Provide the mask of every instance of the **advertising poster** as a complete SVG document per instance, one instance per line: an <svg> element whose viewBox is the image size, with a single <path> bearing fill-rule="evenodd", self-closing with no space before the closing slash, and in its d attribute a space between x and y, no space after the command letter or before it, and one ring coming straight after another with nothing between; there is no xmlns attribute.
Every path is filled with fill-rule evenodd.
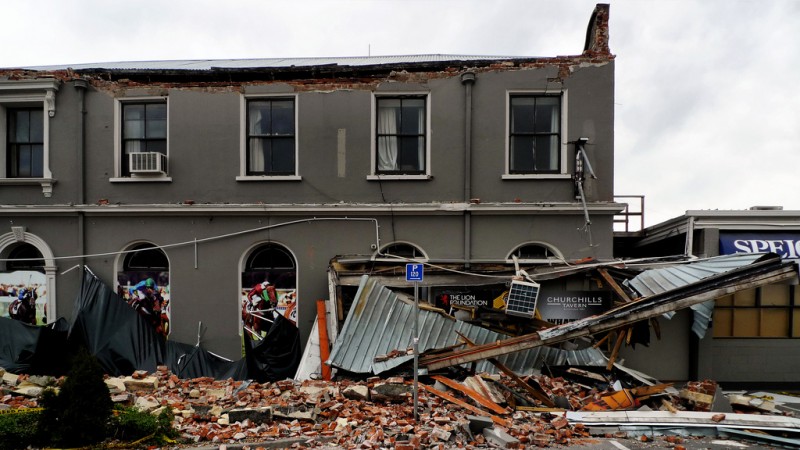
<svg viewBox="0 0 800 450"><path fill-rule="evenodd" d="M169 276L168 272L150 271L128 271L118 273L117 293L125 302L146 318L156 331L166 337L169 335L171 318Z"/></svg>
<svg viewBox="0 0 800 450"><path fill-rule="evenodd" d="M240 294L240 308L242 328L256 339L265 337L275 315L281 315L297 324L297 293L295 282L294 272L276 273L265 271L255 271L242 273L242 290Z"/></svg>
<svg viewBox="0 0 800 450"><path fill-rule="evenodd" d="M7 317L33 325L43 325L47 323L47 303L46 280L45 274L35 271L21 270L12 272L0 273L0 316Z"/></svg>

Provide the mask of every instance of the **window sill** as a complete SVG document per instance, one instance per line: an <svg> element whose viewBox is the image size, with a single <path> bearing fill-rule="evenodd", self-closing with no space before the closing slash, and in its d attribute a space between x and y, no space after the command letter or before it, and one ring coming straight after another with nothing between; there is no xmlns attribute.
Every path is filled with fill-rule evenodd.
<svg viewBox="0 0 800 450"><path fill-rule="evenodd" d="M41 185L44 197L51 197L52 193L52 188L56 181L55 179L51 178L0 178L0 185Z"/></svg>
<svg viewBox="0 0 800 450"><path fill-rule="evenodd" d="M130 183L153 182L171 182L172 178L168 176L163 176L143 177L120 177L110 178L109 181L113 183Z"/></svg>
<svg viewBox="0 0 800 450"><path fill-rule="evenodd" d="M433 176L428 174L418 175L399 175L377 174L372 175L368 175L366 179L369 181L400 180L429 180L433 178Z"/></svg>
<svg viewBox="0 0 800 450"><path fill-rule="evenodd" d="M503 180L516 180L539 179L572 179L572 174L503 174L502 177Z"/></svg>
<svg viewBox="0 0 800 450"><path fill-rule="evenodd" d="M298 175L277 175L275 176L237 176L235 181L242 181L246 182L257 181L301 181L302 177Z"/></svg>

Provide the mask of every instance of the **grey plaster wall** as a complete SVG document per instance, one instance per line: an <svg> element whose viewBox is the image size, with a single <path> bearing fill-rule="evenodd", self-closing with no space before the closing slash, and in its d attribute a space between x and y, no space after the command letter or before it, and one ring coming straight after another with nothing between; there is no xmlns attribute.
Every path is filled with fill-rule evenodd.
<svg viewBox="0 0 800 450"><path fill-rule="evenodd" d="M129 87L124 84L96 83L85 91L85 114L80 113L78 92L71 83L63 84L56 95L57 114L50 122L50 163L56 183L51 197L43 197L41 186L7 186L0 189L0 204L21 207L0 212L7 225L23 226L47 242L56 256L105 255L57 262L59 272L83 261L103 280L113 286L123 257L113 254L141 241L163 246L170 263L172 339L192 343L197 340L198 323L203 323L201 339L205 348L234 359L240 353L238 295L243 259L257 244L279 242L293 253L298 266L299 328L305 340L315 317L314 301L328 296L327 270L330 259L338 255L370 255L376 232L371 222L313 222L233 236L196 245L174 245L316 216L377 218L381 244L399 241L413 243L435 260L503 260L514 247L527 242L545 243L561 250L566 258L612 257L611 213L592 215L591 240L568 173L560 179L503 180L508 91L568 92L566 141L588 136L590 157L598 179L586 182L590 205L613 200L613 64L578 68L560 81L556 68L480 71L473 86L472 156L472 194L484 203L498 203L508 210L474 213L467 221L461 209L403 209L404 204L433 205L464 203L465 90L458 73L442 74L411 82L385 81L331 89L276 83L202 87L177 84ZM372 92L429 92L431 179L370 181ZM284 94L297 96L298 181L239 181L241 94ZM129 99L161 95L168 99L170 182L112 182L115 175L115 99ZM77 269L57 276L58 313L69 318L81 277ZM513 210L522 203L554 202L572 205L568 211ZM366 210L322 211L319 205L357 204L372 204ZM277 204L299 205L307 211L281 212L269 208ZM471 252L464 256L465 223L469 223ZM570 145L566 156L570 174L574 163L574 146ZM85 150L80 149L81 135L85 137Z"/></svg>

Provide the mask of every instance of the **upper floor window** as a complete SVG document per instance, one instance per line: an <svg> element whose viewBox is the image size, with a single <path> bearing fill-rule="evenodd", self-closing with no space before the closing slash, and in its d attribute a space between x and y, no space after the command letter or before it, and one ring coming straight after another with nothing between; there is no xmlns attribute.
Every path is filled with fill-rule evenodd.
<svg viewBox="0 0 800 450"><path fill-rule="evenodd" d="M279 176L296 174L296 135L295 102L293 98L259 98L247 100L247 139L246 176Z"/></svg>
<svg viewBox="0 0 800 450"><path fill-rule="evenodd" d="M43 177L44 163L44 141L43 112L42 108L8 108L7 113L8 122L7 133L8 138L7 147L7 177L12 178L24 178Z"/></svg>
<svg viewBox="0 0 800 450"><path fill-rule="evenodd" d="M375 161L374 165L376 174L401 175L423 175L427 173L427 158L428 134L426 96L381 96L376 98L376 121Z"/></svg>
<svg viewBox="0 0 800 450"><path fill-rule="evenodd" d="M49 136L50 118L54 117L56 112L55 105L59 82L51 79L34 79L30 80L0 80L0 185L41 185L44 196L51 197L54 180L50 169Z"/></svg>
<svg viewBox="0 0 800 450"><path fill-rule="evenodd" d="M561 135L562 131L561 120L561 97L549 95L511 95L509 105L508 174L557 174L561 172L562 160Z"/></svg>
<svg viewBox="0 0 800 450"><path fill-rule="evenodd" d="M156 101L126 101L120 103L121 141L120 175L124 177L131 176L164 176L167 172L167 102L160 99Z"/></svg>

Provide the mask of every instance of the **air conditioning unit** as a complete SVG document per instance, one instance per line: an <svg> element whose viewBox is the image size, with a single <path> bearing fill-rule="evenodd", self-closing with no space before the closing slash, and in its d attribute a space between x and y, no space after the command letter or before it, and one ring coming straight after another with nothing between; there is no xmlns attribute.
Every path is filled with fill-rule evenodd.
<svg viewBox="0 0 800 450"><path fill-rule="evenodd" d="M168 160L166 155L158 152L134 152L129 154L129 167L131 175L157 175L166 174L168 166L167 167Z"/></svg>
<svg viewBox="0 0 800 450"><path fill-rule="evenodd" d="M532 318L535 316L536 306L540 289L540 284L533 282L528 282L513 280L510 286L506 302L506 314Z"/></svg>

